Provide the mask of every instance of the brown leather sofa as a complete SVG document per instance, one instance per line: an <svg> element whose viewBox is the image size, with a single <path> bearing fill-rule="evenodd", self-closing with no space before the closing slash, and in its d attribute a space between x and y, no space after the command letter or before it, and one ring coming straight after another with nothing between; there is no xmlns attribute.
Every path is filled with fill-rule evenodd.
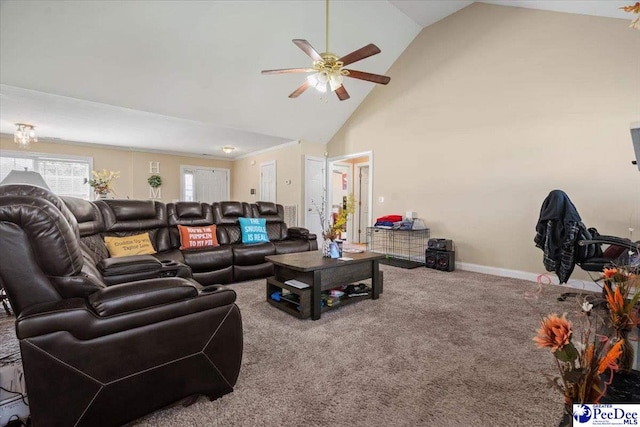
<svg viewBox="0 0 640 427"><path fill-rule="evenodd" d="M223 286L203 287L191 279L179 277L156 278L107 286L93 263L94 250L89 247L90 236L101 227L95 210L90 209L80 218L80 226L61 200L48 191L35 186L0 186L0 283L6 291L16 315L16 333L19 340L33 426L114 426L121 425L188 396L203 394L213 399L232 391L239 373L243 348L242 322L234 291ZM146 203L144 207L133 204L136 212L155 217L139 222L139 227L153 226L159 240L168 233L156 220L163 217L164 207L154 204L152 212ZM130 232L129 226L120 226L108 216L104 232ZM123 207L115 210L121 218L131 217L131 209Z"/></svg>
<svg viewBox="0 0 640 427"><path fill-rule="evenodd" d="M266 202L251 204L233 201L226 201L210 204L195 202L181 202L165 204L157 201L122 200L100 200L92 202L74 198L62 197L65 203L78 221L84 246L105 281L110 284L162 275L192 276L202 285L234 283L273 275L273 265L264 259L269 255L317 250L316 236L303 227L287 227L284 221L284 211L282 205ZM147 232L157 254L143 256L110 258L103 241L104 236L125 236ZM177 225L194 226L216 225L217 240L221 246L198 249L180 250L180 238ZM243 244L238 217L256 218L265 218L270 243Z"/></svg>

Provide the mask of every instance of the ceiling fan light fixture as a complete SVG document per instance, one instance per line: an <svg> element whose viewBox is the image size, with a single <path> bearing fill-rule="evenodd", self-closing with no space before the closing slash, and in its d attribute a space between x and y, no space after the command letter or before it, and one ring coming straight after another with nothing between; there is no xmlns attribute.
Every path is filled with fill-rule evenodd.
<svg viewBox="0 0 640 427"><path fill-rule="evenodd" d="M343 83L343 79L344 81L343 75L340 73L332 73L329 81L330 87L332 92L339 88Z"/></svg>
<svg viewBox="0 0 640 427"><path fill-rule="evenodd" d="M320 71L307 76L307 80L313 88L314 87L317 91L323 93L327 92L327 84L329 80L328 72L324 71Z"/></svg>

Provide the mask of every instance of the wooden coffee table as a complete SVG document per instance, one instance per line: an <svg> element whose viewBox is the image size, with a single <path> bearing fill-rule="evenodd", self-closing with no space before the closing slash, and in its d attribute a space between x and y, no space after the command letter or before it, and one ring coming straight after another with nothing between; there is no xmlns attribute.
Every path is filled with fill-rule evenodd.
<svg viewBox="0 0 640 427"><path fill-rule="evenodd" d="M369 298L378 299L382 290L383 282L382 273L379 269L379 261L385 257L381 254L368 252L344 255L352 260L345 260L326 258L318 251L268 256L266 260L274 264L275 275L267 279L267 301L274 306L300 318L310 317L314 320L320 319L322 310L321 304L321 292L343 285L362 280L372 278L372 288ZM295 310L287 303L275 301L271 298L271 293L279 289L286 289L299 296L299 306ZM283 283L291 278L309 284L309 288L301 289ZM369 297L369 296L344 299L345 304Z"/></svg>

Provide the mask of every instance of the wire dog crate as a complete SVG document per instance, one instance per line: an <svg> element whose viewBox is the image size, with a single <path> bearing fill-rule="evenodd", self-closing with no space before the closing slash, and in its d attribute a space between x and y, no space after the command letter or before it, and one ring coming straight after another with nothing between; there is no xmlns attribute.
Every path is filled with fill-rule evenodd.
<svg viewBox="0 0 640 427"><path fill-rule="evenodd" d="M430 229L410 230L388 229L372 227L367 227L367 251L385 254L389 258L411 262L408 264L418 263L424 266L425 258L425 252L430 234ZM397 266L402 266L401 263Z"/></svg>

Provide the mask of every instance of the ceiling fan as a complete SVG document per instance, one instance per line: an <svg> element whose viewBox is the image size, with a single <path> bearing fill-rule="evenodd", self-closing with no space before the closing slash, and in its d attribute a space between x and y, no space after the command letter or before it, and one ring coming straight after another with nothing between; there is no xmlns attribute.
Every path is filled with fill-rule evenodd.
<svg viewBox="0 0 640 427"><path fill-rule="evenodd" d="M343 77L348 77L385 85L389 83L390 77L371 73L343 68L343 67L382 52L375 44L369 44L353 52L341 57L329 52L329 0L326 0L326 52L318 53L308 41L303 39L294 39L293 43L313 59L312 67L268 70L263 70L261 74L309 73L314 73L307 76L307 80L288 96L295 99L312 86L321 92L334 91L341 102L351 97L343 86Z"/></svg>

